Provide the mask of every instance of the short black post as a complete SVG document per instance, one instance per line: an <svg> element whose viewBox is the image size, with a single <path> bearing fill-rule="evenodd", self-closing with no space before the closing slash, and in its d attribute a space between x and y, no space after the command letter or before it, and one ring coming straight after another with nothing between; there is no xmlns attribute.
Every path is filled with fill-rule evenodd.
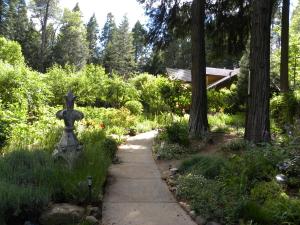
<svg viewBox="0 0 300 225"><path fill-rule="evenodd" d="M92 199L92 176L88 176L87 181L88 181L89 195L89 203L91 203Z"/></svg>

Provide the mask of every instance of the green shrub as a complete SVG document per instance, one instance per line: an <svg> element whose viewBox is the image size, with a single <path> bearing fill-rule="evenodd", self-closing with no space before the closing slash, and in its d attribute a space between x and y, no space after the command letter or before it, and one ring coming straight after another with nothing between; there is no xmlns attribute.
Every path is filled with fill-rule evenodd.
<svg viewBox="0 0 300 225"><path fill-rule="evenodd" d="M188 155L193 153L194 152L193 149L187 148L178 144L175 144L165 143L163 144L155 147L155 153L160 156L161 159L171 160L172 159L180 159L187 156Z"/></svg>
<svg viewBox="0 0 300 225"><path fill-rule="evenodd" d="M185 121L181 121L179 122L175 122L170 125L166 127L166 130L167 140L171 142L172 143L177 143L183 146L188 146L189 144L189 137L188 126L186 122Z"/></svg>
<svg viewBox="0 0 300 225"><path fill-rule="evenodd" d="M20 45L17 42L8 40L3 37L0 37L0 61L2 61L8 63L12 65L16 65L23 64L24 62L24 58L22 54L22 50Z"/></svg>
<svg viewBox="0 0 300 225"><path fill-rule="evenodd" d="M63 129L63 122L55 118L55 114L58 109L59 108L41 107L39 119L40 120L30 123L19 121L15 123L11 120L9 138L6 143L6 144L1 151L8 152L13 151L17 148L42 149L49 151L53 151L61 136ZM14 115L8 114L7 117Z"/></svg>
<svg viewBox="0 0 300 225"><path fill-rule="evenodd" d="M252 149L239 155L234 155L228 159L210 156L204 156L194 157L188 160L184 161L180 168L181 175L177 181L178 185L177 193L179 197L188 200L195 211L208 219L212 218L224 224L232 225L239 223L241 219L246 222L251 220L260 224L275 224L272 218L273 212L264 205L270 200L282 196L282 188L273 181L275 176L278 172L276 166L280 161L286 157L285 153L279 148L271 146L266 146L263 148ZM273 211L279 210L279 206L276 207ZM289 209L283 209L288 213ZM295 206L294 210L298 207ZM291 220L285 220L290 222Z"/></svg>
<svg viewBox="0 0 300 225"><path fill-rule="evenodd" d="M231 151L235 152L239 151L246 150L248 146L247 142L243 139L236 139L231 141L227 143L226 142L223 146L222 144L221 150L226 151Z"/></svg>
<svg viewBox="0 0 300 225"><path fill-rule="evenodd" d="M273 149L270 147L269 149L263 148L254 149L243 153L244 154L239 156L237 155L233 156L225 166L223 170L221 175L225 182L238 185L242 193L248 193L249 191L257 182L274 180L273 179L278 172L277 165L285 156L284 153L277 149Z"/></svg>
<svg viewBox="0 0 300 225"><path fill-rule="evenodd" d="M102 143L103 150L104 148L106 152L111 159L113 159L117 151L117 143L114 139L110 138L106 138Z"/></svg>
<svg viewBox="0 0 300 225"><path fill-rule="evenodd" d="M129 101L125 103L125 108L129 109L130 112L135 115L141 115L143 111L143 105L138 101L132 100L134 101Z"/></svg>
<svg viewBox="0 0 300 225"><path fill-rule="evenodd" d="M191 101L191 91L190 87L183 84L177 81L172 81L166 77L160 76L156 77L149 74L141 74L136 76L129 81L139 92L140 94L141 103L143 104L144 111L148 113L155 114L172 111L174 113L182 114L182 111L188 109Z"/></svg>
<svg viewBox="0 0 300 225"><path fill-rule="evenodd" d="M77 109L81 111L85 114L85 118L89 118L83 120L82 123L89 127L99 129L97 128L106 129L104 130L108 133L106 134L112 134L123 135L127 133L129 128L135 127L138 121L136 116L131 114L129 110L128 109L123 107L119 109L109 108L106 109L104 108L81 107Z"/></svg>
<svg viewBox="0 0 300 225"><path fill-rule="evenodd" d="M281 197L268 200L266 202L263 206L264 210L268 211L273 222L280 225L289 224L295 225L300 224L300 200L295 198L296 199L294 199L287 197L281 196Z"/></svg>
<svg viewBox="0 0 300 225"><path fill-rule="evenodd" d="M245 118L244 114L241 113L233 115L221 113L215 113L217 114L209 115L208 116L208 121L212 131L221 131L225 132L232 131L240 132L240 130L243 131L244 124Z"/></svg>
<svg viewBox="0 0 300 225"><path fill-rule="evenodd" d="M217 156L195 156L190 159L183 161L179 169L181 173L187 174L190 173L204 176L205 178L212 179L217 177L220 173L226 162L226 161L223 157Z"/></svg>
<svg viewBox="0 0 300 225"><path fill-rule="evenodd" d="M262 225L271 225L275 224L282 225L287 224L296 225L300 223L300 199L292 199L286 196L282 195L275 198L271 198L266 200L264 204L260 204L256 202L251 201L247 203L242 211L244 218L255 222Z"/></svg>
<svg viewBox="0 0 300 225"><path fill-rule="evenodd" d="M274 181L268 182L265 181L258 183L251 189L250 194L250 199L258 203L258 204L262 204L266 201L270 199L274 199L279 197L281 193L283 193L282 187L277 183Z"/></svg>
<svg viewBox="0 0 300 225"><path fill-rule="evenodd" d="M281 129L285 129L286 124L293 124L296 113L300 113L297 111L300 103L300 95L298 91L294 92L284 93L274 97L271 99L270 104L271 117L273 118L275 122Z"/></svg>
<svg viewBox="0 0 300 225"><path fill-rule="evenodd" d="M219 90L211 89L207 92L208 104L208 108L210 112L214 112L214 113L218 112L235 113L238 111L238 107L236 101L236 94L237 96L236 89L236 85L232 84L230 88L231 89L225 88L223 88Z"/></svg>
<svg viewBox="0 0 300 225"><path fill-rule="evenodd" d="M178 181L177 191L176 193L179 198L185 199L189 201L193 210L195 210L197 214L199 214L205 218L214 218L214 220L218 220L224 217L223 209L220 206L220 197L222 194L221 190L222 184L216 181L207 179L200 175L189 174L179 177Z"/></svg>
<svg viewBox="0 0 300 225"><path fill-rule="evenodd" d="M107 140L100 139L100 135L98 141L94 143L85 143L84 146L83 154L72 171L68 171L64 176L59 179L61 186L61 192L57 193L57 197L56 197L58 201L73 202L81 204L87 202L89 197L88 192L87 178L91 176L93 181L92 196L92 201L97 202L99 201L102 194L103 189L103 185L106 179L107 171L112 159L112 151L116 151L115 146L110 146L106 144Z"/></svg>
<svg viewBox="0 0 300 225"><path fill-rule="evenodd" d="M43 151L37 151L31 152L23 150L16 150L11 153L7 154L3 157L0 158L0 178L1 182L0 189L0 217L3 217L8 211L12 211L16 215L20 214L22 210L27 210L30 212L35 211L40 212L45 205L50 201L53 194L58 190L59 186L57 181L59 180L58 174L54 164L51 158L51 155Z"/></svg>

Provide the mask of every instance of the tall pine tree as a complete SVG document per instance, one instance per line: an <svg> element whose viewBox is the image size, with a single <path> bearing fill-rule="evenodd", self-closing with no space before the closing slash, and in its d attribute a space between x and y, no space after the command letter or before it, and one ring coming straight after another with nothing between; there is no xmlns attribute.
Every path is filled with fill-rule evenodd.
<svg viewBox="0 0 300 225"><path fill-rule="evenodd" d="M135 65L136 67L135 61L133 44L133 40L131 32L129 30L129 24L127 16L124 16L122 21L118 28L115 36L112 42L114 45L115 50L117 54L115 55L116 57L115 67L114 68L119 74L125 76L123 77L128 77L129 74L135 71Z"/></svg>
<svg viewBox="0 0 300 225"><path fill-rule="evenodd" d="M49 42L47 30L48 32L48 26L49 20L53 20L57 19L60 10L58 6L58 0L31 0L30 6L32 13L32 17L38 19L40 23L41 31L41 36L40 47L39 56L40 64L39 68L41 72L44 72L46 68L46 63L47 59L51 54L51 46L49 49L48 40Z"/></svg>
<svg viewBox="0 0 300 225"><path fill-rule="evenodd" d="M72 11L65 9L62 21L62 24L55 49L55 59L58 64L63 65L69 64L74 66L78 69L80 69L86 64L88 56L88 44L86 38L86 29L81 19L81 13L77 11Z"/></svg>
<svg viewBox="0 0 300 225"><path fill-rule="evenodd" d="M104 48L103 51L103 64L107 73L111 73L114 72L127 78L130 73L135 71L134 50L132 41L133 41L131 32L129 32L129 25L128 20L126 16L124 16L123 20L118 28L114 28L114 23L110 17L104 27L105 28L102 33L102 43Z"/></svg>
<svg viewBox="0 0 300 225"><path fill-rule="evenodd" d="M135 25L132 30L133 42L134 49L135 53L135 61L137 64L143 55L145 50L146 42L146 35L147 33L143 26L140 22L141 21L137 21Z"/></svg>
<svg viewBox="0 0 300 225"><path fill-rule="evenodd" d="M4 24L6 16L8 4L8 0L0 0L0 35L4 36L5 29L4 28Z"/></svg>
<svg viewBox="0 0 300 225"><path fill-rule="evenodd" d="M90 19L86 26L87 30L87 38L89 50L88 64L89 63L97 64L100 63L100 52L98 40L99 38L99 28L95 15L95 13Z"/></svg>

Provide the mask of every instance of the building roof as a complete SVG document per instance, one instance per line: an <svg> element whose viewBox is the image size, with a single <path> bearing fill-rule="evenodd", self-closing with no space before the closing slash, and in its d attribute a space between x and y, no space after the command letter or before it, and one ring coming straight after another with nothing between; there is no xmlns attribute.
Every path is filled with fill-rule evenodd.
<svg viewBox="0 0 300 225"><path fill-rule="evenodd" d="M216 76L221 78L208 86L208 89L217 87L220 84L229 80L233 77L239 74L239 68L237 69L232 70L228 69L222 69L218 68L206 67L206 75L209 76ZM174 80L180 80L186 82L191 82L191 70L167 68L167 72L170 78Z"/></svg>

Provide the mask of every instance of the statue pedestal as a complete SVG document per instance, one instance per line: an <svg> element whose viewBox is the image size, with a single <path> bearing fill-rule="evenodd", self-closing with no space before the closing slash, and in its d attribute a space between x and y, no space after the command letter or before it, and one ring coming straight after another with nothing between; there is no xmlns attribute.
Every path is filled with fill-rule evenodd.
<svg viewBox="0 0 300 225"><path fill-rule="evenodd" d="M83 148L83 146L79 144L79 143L73 131L74 130L71 130L65 129L63 134L56 148L53 153L53 157L57 160L61 159L66 162L71 167L73 166L75 162L80 156L82 152Z"/></svg>
<svg viewBox="0 0 300 225"><path fill-rule="evenodd" d="M56 148L53 153L53 157L58 160L62 160L66 162L69 166L71 169L75 163L75 162L80 156L82 152L83 148L83 146L79 144L78 140L75 134L74 133L74 122L83 119L84 115L80 112L76 110L74 110L74 101L76 97L71 93L73 92L69 92L66 96L66 109L58 111L55 116L59 119L63 119L65 124L65 128L62 136Z"/></svg>

